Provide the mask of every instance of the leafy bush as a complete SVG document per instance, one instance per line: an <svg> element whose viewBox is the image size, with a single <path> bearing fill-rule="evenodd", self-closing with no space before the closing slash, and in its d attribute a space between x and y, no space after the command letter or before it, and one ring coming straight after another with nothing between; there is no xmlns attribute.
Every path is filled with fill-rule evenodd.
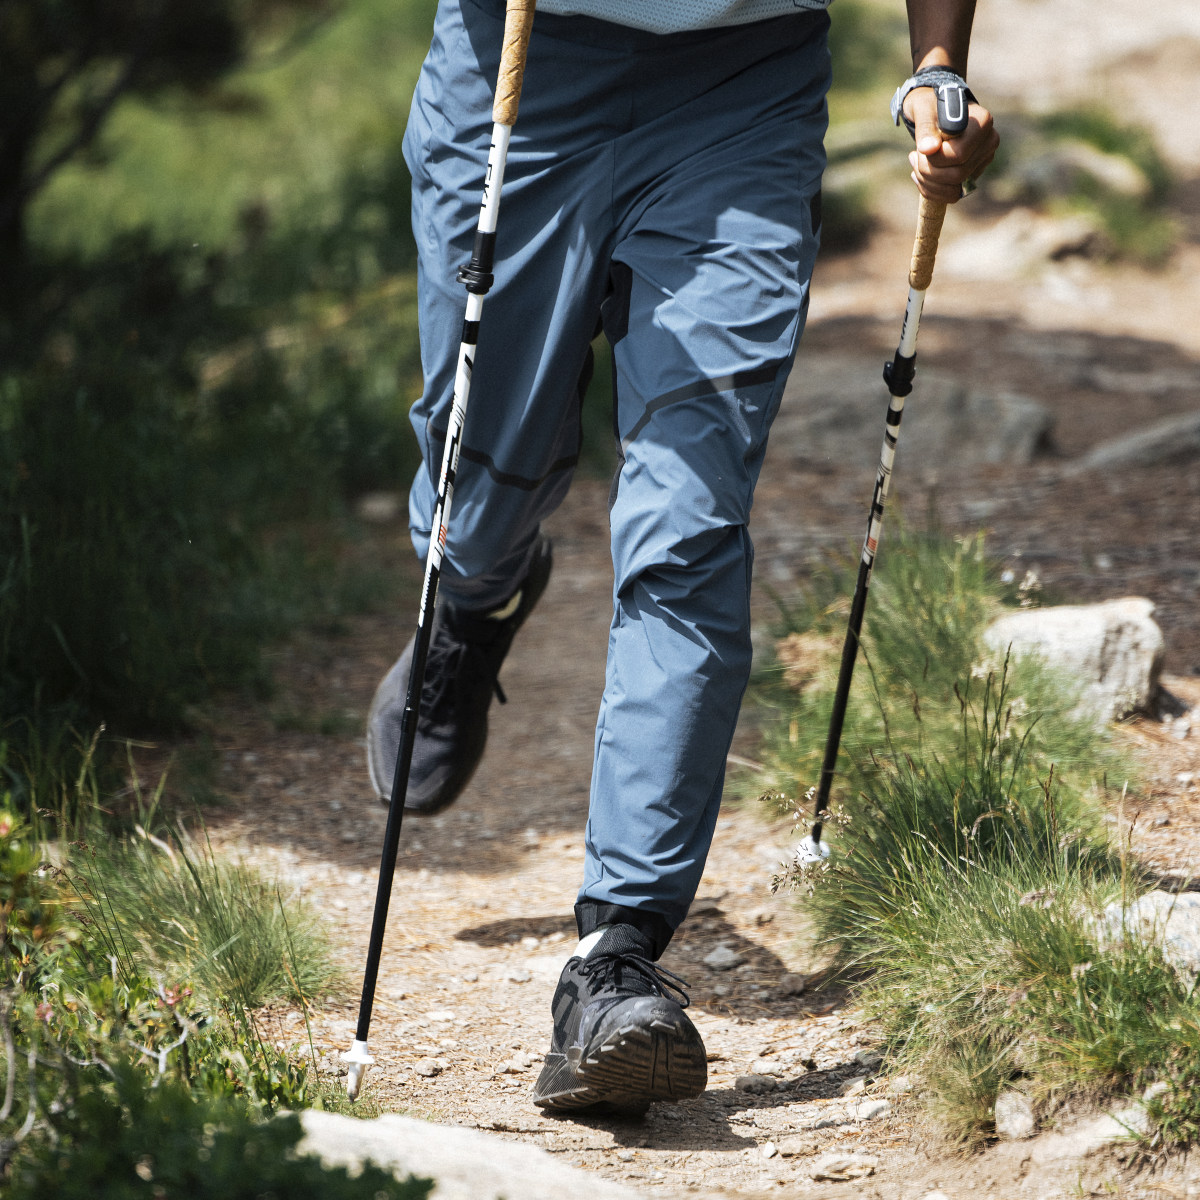
<svg viewBox="0 0 1200 1200"><path fill-rule="evenodd" d="M71 1105L54 1117L54 1138L41 1139L15 1160L9 1194L15 1200L51 1196L63 1200L132 1200L136 1197L186 1197L190 1200L259 1200L268 1195L294 1200L424 1200L432 1188L432 1181L411 1176L399 1182L387 1171L368 1163L354 1176L344 1167L327 1167L315 1156L296 1152L303 1128L294 1113L265 1121L246 1102L227 1096L196 1097L178 1082L164 1078L153 1085L131 1068L120 1068L109 1079L95 1073L82 1080Z"/></svg>

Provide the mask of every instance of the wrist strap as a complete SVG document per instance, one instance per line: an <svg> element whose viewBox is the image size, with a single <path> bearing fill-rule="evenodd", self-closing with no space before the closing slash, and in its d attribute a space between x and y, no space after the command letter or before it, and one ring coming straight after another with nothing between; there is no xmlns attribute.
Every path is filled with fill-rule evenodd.
<svg viewBox="0 0 1200 1200"><path fill-rule="evenodd" d="M923 68L916 72L897 88L892 98L890 109L893 121L898 127L902 122L909 132L915 139L915 125L904 112L903 103L909 92L918 88L929 87L937 90L945 86L951 86L963 89L968 102L978 102L964 78L949 68L932 66Z"/></svg>

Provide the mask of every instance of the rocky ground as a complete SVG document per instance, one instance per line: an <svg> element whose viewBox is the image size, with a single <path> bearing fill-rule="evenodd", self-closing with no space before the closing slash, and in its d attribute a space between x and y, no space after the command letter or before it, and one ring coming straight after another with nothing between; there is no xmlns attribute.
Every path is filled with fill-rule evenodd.
<svg viewBox="0 0 1200 1200"><path fill-rule="evenodd" d="M549 995L574 937L570 910L580 873L593 723L602 682L610 587L604 481L582 479L552 523L557 569L535 620L519 640L502 676L511 703L494 711L489 755L465 797L445 815L405 825L375 1014L369 1096L384 1108L535 1144L600 1176L658 1193L916 1196L1200 1195L1200 1169L1181 1162L1135 1172L1111 1152L1083 1158L1040 1141L1004 1144L964 1161L944 1145L900 1080L874 1080L873 1038L848 995L815 987L820 961L799 906L768 888L791 831L750 804L726 806L696 907L664 961L692 983L693 1011L710 1052L710 1087L701 1099L630 1122L547 1119L528 1100L549 1035ZM1187 873L1200 861L1200 567L1193 548L1200 494L1198 457L1080 470L1093 448L1197 408L1200 348L1200 245L1190 242L1157 274L1076 257L1031 263L1003 253L1003 213L981 204L952 213L922 335L919 383L903 431L893 496L913 524L933 515L954 533L988 529L990 550L1078 600L1148 595L1166 635L1169 701L1114 732L1141 757L1145 781L1126 807L1136 846L1161 867ZM323 1070L335 1072L352 1035L385 812L369 795L359 730L375 684L407 637L413 618L406 602L396 619L361 619L344 638L292 645L280 654L278 710L313 714L312 727L353 727L342 737L282 730L266 709L229 710L217 735L226 805L207 814L213 843L276 871L329 914L346 985L314 1005L313 1034ZM772 612L763 583L786 593L822 554L861 538L886 399L876 373L899 333L913 202L903 197L865 251L820 263L807 341L771 448L754 517L761 624ZM1016 410L1043 431L1015 461L990 461L982 442L1002 396L1019 396L1041 407ZM1192 4L1162 5L1163 37L1138 43L1139 61L1190 62L1200 46ZM1097 23L1088 5L997 0L982 19L984 40L1003 47L1007 19L1080 18L1072 36ZM922 425L921 380L942 391L956 383L979 400L972 424ZM1063 87L1102 77L1114 52L1104 31L1061 58ZM871 1160L850 1183L813 1179L813 1163L829 1152L859 1152ZM832 417L816 432L805 414L816 393L855 412L851 439ZM281 1045L303 1042L301 1014L275 1010L264 1019ZM375 530L380 553L404 557L404 530L396 523ZM752 713L734 749L754 758ZM996 68L991 85L1012 100L1017 85Z"/></svg>

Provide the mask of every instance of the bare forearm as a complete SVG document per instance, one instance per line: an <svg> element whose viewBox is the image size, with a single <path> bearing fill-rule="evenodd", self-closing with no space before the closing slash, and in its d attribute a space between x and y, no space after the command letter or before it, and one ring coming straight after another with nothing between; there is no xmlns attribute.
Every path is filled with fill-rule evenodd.
<svg viewBox="0 0 1200 1200"><path fill-rule="evenodd" d="M965 77L975 4L975 0L907 0L907 5L913 66L914 70L927 66L945 66Z"/></svg>

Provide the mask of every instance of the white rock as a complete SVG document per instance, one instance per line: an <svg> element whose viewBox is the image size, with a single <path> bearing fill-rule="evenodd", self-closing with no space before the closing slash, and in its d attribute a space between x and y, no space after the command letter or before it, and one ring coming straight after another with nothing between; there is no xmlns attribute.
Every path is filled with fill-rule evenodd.
<svg viewBox="0 0 1200 1200"><path fill-rule="evenodd" d="M1140 897L1124 909L1120 901L1114 901L1105 908L1094 928L1103 943L1114 944L1126 935L1161 944L1164 959L1183 975L1194 981L1200 974L1200 894L1154 891Z"/></svg>
<svg viewBox="0 0 1200 1200"><path fill-rule="evenodd" d="M998 656L1011 651L1015 657L1035 656L1077 681L1082 690L1079 708L1101 720L1118 720L1148 706L1156 689L1164 652L1163 633L1151 617L1155 607L1149 599L1130 597L1091 605L1049 607L1008 613L994 621L984 633L984 644Z"/></svg>
<svg viewBox="0 0 1200 1200"><path fill-rule="evenodd" d="M1032 1104L1028 1097L1016 1090L1006 1090L999 1093L994 1106L995 1126L997 1135L1003 1139L1023 1139L1032 1136L1036 1130L1036 1121Z"/></svg>
<svg viewBox="0 0 1200 1200"><path fill-rule="evenodd" d="M726 943L720 943L703 960L705 965L714 970L724 971L732 969L742 964L745 960L744 956L731 949Z"/></svg>
<svg viewBox="0 0 1200 1200"><path fill-rule="evenodd" d="M834 1153L825 1155L816 1161L810 1170L810 1177L816 1181L824 1180L839 1181L866 1177L873 1174L878 1165L878 1159L873 1156L853 1153L845 1154Z"/></svg>
<svg viewBox="0 0 1200 1200"><path fill-rule="evenodd" d="M883 1099L874 1099L861 1102L851 1107L850 1114L856 1121L865 1121L882 1118L890 1114L893 1108L889 1100Z"/></svg>
<svg viewBox="0 0 1200 1200"><path fill-rule="evenodd" d="M775 1157L778 1151L775 1142L769 1141L760 1146L760 1153L763 1158L769 1159Z"/></svg>
<svg viewBox="0 0 1200 1200"><path fill-rule="evenodd" d="M821 1144L815 1139L793 1134L782 1137L778 1143L779 1154L783 1157L792 1157L809 1156L817 1153Z"/></svg>
<svg viewBox="0 0 1200 1200"><path fill-rule="evenodd" d="M410 1173L436 1180L430 1200L497 1200L519 1196L523 1200L558 1200L567 1195L573 1200L639 1200L640 1194L623 1185L597 1177L594 1173L571 1167L543 1149L471 1129L442 1126L390 1114L369 1121L309 1109L299 1115L306 1135L298 1151L318 1154L326 1163L353 1168L369 1159L403 1178Z"/></svg>

